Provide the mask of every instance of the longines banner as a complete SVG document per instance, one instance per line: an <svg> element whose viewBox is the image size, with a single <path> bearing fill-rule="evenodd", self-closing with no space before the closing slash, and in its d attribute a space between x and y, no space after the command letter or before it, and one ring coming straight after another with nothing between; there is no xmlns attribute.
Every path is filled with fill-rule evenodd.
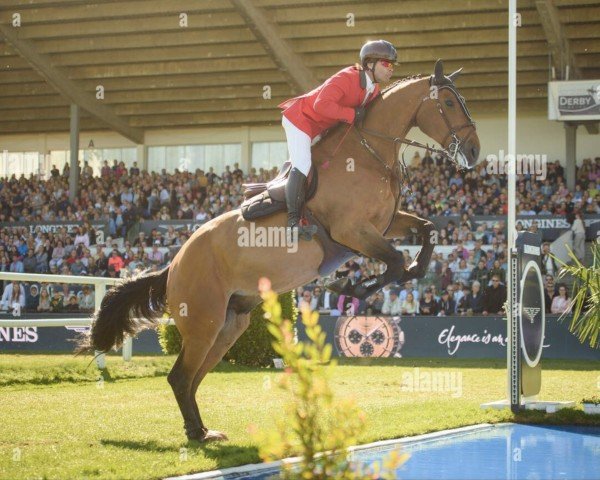
<svg viewBox="0 0 600 480"><path fill-rule="evenodd" d="M0 327L0 352L12 351L19 352L73 352L75 344L74 342L80 332L86 331L89 327L32 327ZM143 353L156 354L162 353L155 330L144 330L133 340L133 352L139 354ZM49 314L25 314L21 317L25 319L42 318L49 318ZM78 317L89 318L89 315L81 314L69 314L70 318ZM15 319L10 314L2 313L0 319Z"/></svg>
<svg viewBox="0 0 600 480"><path fill-rule="evenodd" d="M559 81L549 82L548 87L548 116L549 120L567 121L576 120L600 120L600 80L580 80L576 81Z"/></svg>
<svg viewBox="0 0 600 480"><path fill-rule="evenodd" d="M76 228L81 226L83 224L66 221L54 221L52 222L4 222L0 223L0 229L6 227L27 227L32 234L36 232L39 228L43 232L56 232L61 228L65 228L68 234L76 234ZM105 237L108 235L108 226L106 222L98 221L91 222L91 224L100 236L98 240L99 241L103 242Z"/></svg>
<svg viewBox="0 0 600 480"><path fill-rule="evenodd" d="M566 220L564 216L525 216L521 215L517 217L517 222L521 222L525 230L530 228L533 222L537 222L538 228L541 233L544 241L551 241L555 240L563 233L572 227ZM586 231L586 240L591 241L597 239L600 234L600 215L585 215L584 220ZM482 223L490 230L494 225L501 220L505 221L507 217L493 216L475 216L471 218L474 229ZM447 217L433 217L432 220L438 229L445 228L449 221L454 221L455 225L459 227L460 218L449 216Z"/></svg>
<svg viewBox="0 0 600 480"><path fill-rule="evenodd" d="M327 336L327 342L334 345L333 351L335 356L367 357L371 356L415 358L423 357L438 358L491 358L506 359L506 322L500 317L405 317L399 321L391 317L339 317L321 316L319 321ZM43 352L72 352L77 333L87 327L0 327L0 352L14 351ZM600 350L594 350L580 343L567 329L569 319L559 323L556 316L547 316L543 358L581 359L600 360ZM155 330L145 330L133 341L133 354L159 354L161 351ZM298 325L298 336L300 340L307 341L303 326ZM47 314L42 316L31 314L22 318L48 318ZM13 318L6 314L0 314L0 318Z"/></svg>

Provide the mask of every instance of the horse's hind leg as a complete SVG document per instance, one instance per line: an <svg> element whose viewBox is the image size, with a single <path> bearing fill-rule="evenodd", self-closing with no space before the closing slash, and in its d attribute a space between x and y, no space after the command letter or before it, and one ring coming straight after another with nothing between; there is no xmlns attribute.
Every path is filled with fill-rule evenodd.
<svg viewBox="0 0 600 480"><path fill-rule="evenodd" d="M261 302L260 297L239 297L235 295L231 299L227 310L225 323L219 333L213 345L207 355L203 363L196 374L191 389L191 401L193 405L195 413L201 424L200 415L195 396L197 390L200 384L205 377L222 359L227 352L248 327L250 322L250 313L254 307ZM206 430L202 441L227 440L227 436L221 432L210 430Z"/></svg>
<svg viewBox="0 0 600 480"><path fill-rule="evenodd" d="M175 364L167 377L172 388L184 420L185 433L189 440L203 440L207 431L197 411L195 403L191 401L191 394L195 373L204 360L207 352L210 347L201 347L184 342L182 349Z"/></svg>
<svg viewBox="0 0 600 480"><path fill-rule="evenodd" d="M225 306L223 301L221 306L213 300L211 303L207 302L200 308L200 299L197 299L193 306L188 306L190 317L179 316L176 320L182 336L182 349L174 366L168 376L168 380L173 390L184 420L184 427L188 439L204 441L207 432L193 400L192 389L197 372L205 361L223 325L225 314ZM211 312L209 317L206 313L199 315L200 309L204 312Z"/></svg>

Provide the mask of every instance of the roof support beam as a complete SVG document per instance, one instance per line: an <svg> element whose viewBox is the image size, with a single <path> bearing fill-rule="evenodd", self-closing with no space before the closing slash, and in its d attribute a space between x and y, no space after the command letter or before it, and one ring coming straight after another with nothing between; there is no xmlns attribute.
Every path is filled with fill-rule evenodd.
<svg viewBox="0 0 600 480"><path fill-rule="evenodd" d="M540 17L541 22L552 56L552 60L558 79L564 80L568 77L573 78L581 78L581 72L578 67L573 53L570 48L568 38L559 19L559 12L552 0L536 0L535 4ZM566 72L568 67L569 73Z"/></svg>
<svg viewBox="0 0 600 480"><path fill-rule="evenodd" d="M143 130L131 127L127 121L117 116L110 107L103 105L91 94L83 90L63 73L52 66L48 56L38 53L31 42L18 36L16 28L0 24L0 34L49 84L72 103L79 106L120 134L139 144L143 143L144 134Z"/></svg>
<svg viewBox="0 0 600 480"><path fill-rule="evenodd" d="M318 80L311 70L305 66L301 57L293 51L289 43L279 35L273 24L268 19L262 10L254 5L253 0L230 0L233 5L276 64L288 78L294 93L301 93L315 88L318 84Z"/></svg>

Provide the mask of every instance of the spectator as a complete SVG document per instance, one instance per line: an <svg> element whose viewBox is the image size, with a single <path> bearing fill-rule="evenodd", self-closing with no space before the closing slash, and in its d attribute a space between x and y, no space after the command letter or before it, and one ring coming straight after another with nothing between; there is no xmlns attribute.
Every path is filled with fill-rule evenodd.
<svg viewBox="0 0 600 480"><path fill-rule="evenodd" d="M551 306L551 313L556 314L571 313L571 300L569 299L568 292L567 288L565 284L558 284L558 295L553 298Z"/></svg>
<svg viewBox="0 0 600 480"><path fill-rule="evenodd" d="M442 268L440 274L441 281L440 282L440 288L445 291L447 287L452 283L453 279L453 274L450 268L449 267L449 263L447 262L443 262L442 264Z"/></svg>
<svg viewBox="0 0 600 480"><path fill-rule="evenodd" d="M408 281L405 283L405 287L399 294L399 300L401 304L406 300L408 295L411 294L413 295L413 300L418 301L419 297L419 293L417 289L414 286L412 281Z"/></svg>
<svg viewBox="0 0 600 480"><path fill-rule="evenodd" d="M36 312L39 302L39 288L37 284L33 284L29 286L29 293L25 295L25 311L30 312Z"/></svg>
<svg viewBox="0 0 600 480"><path fill-rule="evenodd" d="M36 254L36 260L35 273L48 273L48 253L44 245L40 245L37 249Z"/></svg>
<svg viewBox="0 0 600 480"><path fill-rule="evenodd" d="M19 273L24 273L24 265L20 258L16 253L12 257L11 262L9 266L9 270L10 272Z"/></svg>
<svg viewBox="0 0 600 480"><path fill-rule="evenodd" d="M359 300L353 297L342 295L340 295L338 301L338 310L344 315L352 316L357 314L359 310Z"/></svg>
<svg viewBox="0 0 600 480"><path fill-rule="evenodd" d="M26 273L35 273L36 269L36 263L35 252L31 249L29 249L23 261L23 266L25 274Z"/></svg>
<svg viewBox="0 0 600 480"><path fill-rule="evenodd" d="M158 249L160 245L160 241L155 241L152 247L151 251L148 255L148 259L152 265L161 265L163 262L163 253Z"/></svg>
<svg viewBox="0 0 600 480"><path fill-rule="evenodd" d="M556 264L551 254L550 249L550 244L547 242L542 243L541 266L541 271L543 275L549 275L553 276L557 273L557 269Z"/></svg>
<svg viewBox="0 0 600 480"><path fill-rule="evenodd" d="M491 269L489 271L489 277L497 276L500 280L501 283L505 284L505 277L506 273L504 269L501 267L500 261L501 260L497 259L493 261L493 265Z"/></svg>
<svg viewBox="0 0 600 480"><path fill-rule="evenodd" d="M474 281L471 286L471 292L463 298L461 309L463 313L468 315L477 314L481 314L483 310L483 302L482 300L483 296L481 292L481 285L479 281Z"/></svg>
<svg viewBox="0 0 600 480"><path fill-rule="evenodd" d="M401 313L404 315L416 315L418 312L418 305L412 292L407 292L405 300L401 304Z"/></svg>
<svg viewBox="0 0 600 480"><path fill-rule="evenodd" d="M318 294L316 293L321 291L319 289L315 289L315 296L317 296L317 309L320 311L326 311L337 310L337 299L338 301L337 295L330 291L326 290Z"/></svg>
<svg viewBox="0 0 600 480"><path fill-rule="evenodd" d="M82 275L85 271L85 267L82 262L81 258L77 258L75 262L70 266L70 273L73 275L78 275L76 276Z"/></svg>
<svg viewBox="0 0 600 480"><path fill-rule="evenodd" d="M571 229L573 233L573 252L579 261L583 262L585 258L585 226L583 222L583 218L580 212L577 212Z"/></svg>
<svg viewBox="0 0 600 480"><path fill-rule="evenodd" d="M481 285L486 286L488 285L489 273L488 269L485 266L485 259L480 259L477 264L477 267L474 268L469 278L470 282L478 281Z"/></svg>
<svg viewBox="0 0 600 480"><path fill-rule="evenodd" d="M79 312L79 308L77 296L73 293L69 293L71 294L68 297L68 302L64 309L67 312Z"/></svg>
<svg viewBox="0 0 600 480"><path fill-rule="evenodd" d="M438 316L444 316L453 315L455 311L455 303L450 294L447 290L443 290L440 300L438 304Z"/></svg>
<svg viewBox="0 0 600 480"><path fill-rule="evenodd" d="M0 310L14 310L15 308L20 309L25 309L26 304L25 297L25 290L21 282L17 281L13 281L8 284L4 290L0 304Z"/></svg>
<svg viewBox="0 0 600 480"><path fill-rule="evenodd" d="M458 281L463 281L463 283L467 283L470 277L471 271L465 259L461 259L458 266L454 272L454 278Z"/></svg>
<svg viewBox="0 0 600 480"><path fill-rule="evenodd" d="M108 260L108 267L110 270L111 266L113 270L117 276L124 265L124 262L119 253L118 250L114 249L111 254L110 258Z"/></svg>
<svg viewBox="0 0 600 480"><path fill-rule="evenodd" d="M312 292L307 289L302 292L301 298L298 303L298 309L303 310L304 308L308 308L313 311L316 309L317 299L313 297Z"/></svg>
<svg viewBox="0 0 600 480"><path fill-rule="evenodd" d="M434 297L433 298L433 293L431 288L424 288L424 295L420 302L419 314L422 315L436 316L439 312L438 311L438 304Z"/></svg>
<svg viewBox="0 0 600 480"><path fill-rule="evenodd" d="M63 311L64 303L64 296L61 290L57 289L55 289L53 293L52 297L50 301L50 310L55 313Z"/></svg>
<svg viewBox="0 0 600 480"><path fill-rule="evenodd" d="M89 234L88 234L86 229L81 227L77 227L77 233L75 237L74 244L75 248L76 247L81 244L82 245L89 248L90 244Z"/></svg>
<svg viewBox="0 0 600 480"><path fill-rule="evenodd" d="M365 312L368 315L376 315L381 314L384 302L384 296L382 292L378 292L368 297L366 301Z"/></svg>
<svg viewBox="0 0 600 480"><path fill-rule="evenodd" d="M502 316L504 304L507 300L506 293L506 289L504 285L500 283L500 278L496 275L492 277L491 286L486 288L482 299L483 315L493 314Z"/></svg>
<svg viewBox="0 0 600 480"><path fill-rule="evenodd" d="M394 289L389 291L389 299L385 300L382 308L382 314L387 315L399 315L401 312L401 303L399 299L399 294L398 290Z"/></svg>
<svg viewBox="0 0 600 480"><path fill-rule="evenodd" d="M47 312L51 310L50 299L48 291L46 287L41 287L39 296L39 300L37 308L36 307L37 312Z"/></svg>
<svg viewBox="0 0 600 480"><path fill-rule="evenodd" d="M545 300L546 313L551 313L551 307L554 297L558 294L558 290L555 285L554 277L550 275L546 275L545 280L544 290Z"/></svg>
<svg viewBox="0 0 600 480"><path fill-rule="evenodd" d="M50 267L55 266L60 267L62 263L65 256L65 251L62 240L58 240L56 245L53 249L51 257L49 264Z"/></svg>

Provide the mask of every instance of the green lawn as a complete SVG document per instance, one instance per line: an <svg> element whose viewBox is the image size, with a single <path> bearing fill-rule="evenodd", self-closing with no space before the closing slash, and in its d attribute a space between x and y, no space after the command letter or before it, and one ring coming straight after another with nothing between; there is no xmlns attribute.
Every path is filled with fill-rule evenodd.
<svg viewBox="0 0 600 480"><path fill-rule="evenodd" d="M165 377L175 357L137 357L128 365L117 356L106 359L114 382L98 382L95 364L86 369L90 359L53 355L1 355L0 360L0 403L2 410L0 429L0 479L34 478L81 479L85 478L146 479L229 467L260 460L247 431L251 423L268 429L281 411L284 400L282 392L275 388L276 371L251 369L222 365L207 377L198 394L200 409L207 427L226 431L230 442L205 446L187 443L175 401ZM479 408L480 403L505 397L506 369L502 361L399 360L345 361L336 368L331 380L338 396L352 396L367 413L369 427L361 443L486 422L517 421L574 424L600 424L600 416L585 416L578 408L550 416L537 412L528 412L515 419L509 411L484 411ZM541 399L576 400L600 393L600 362L574 362L545 360ZM455 380L452 391L432 391L423 380L432 373L442 373ZM406 391L407 382L420 376L420 391Z"/></svg>

